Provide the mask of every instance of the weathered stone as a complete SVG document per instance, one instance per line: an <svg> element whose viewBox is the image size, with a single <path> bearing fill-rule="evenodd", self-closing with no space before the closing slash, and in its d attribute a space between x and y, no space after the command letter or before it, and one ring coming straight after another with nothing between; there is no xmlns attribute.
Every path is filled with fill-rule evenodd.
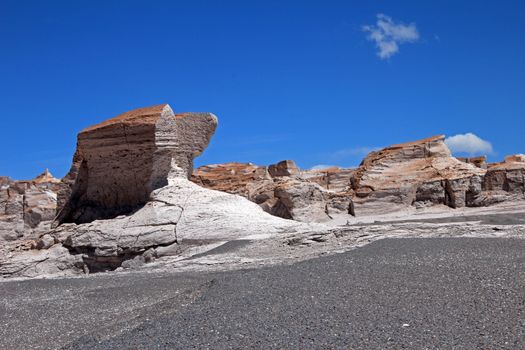
<svg viewBox="0 0 525 350"><path fill-rule="evenodd" d="M44 173L32 180L26 181L13 181L7 178L4 179L0 188L0 241L11 241L19 239L32 239L49 229L56 212L56 204L57 200L56 193L62 185L60 181L53 177L47 169Z"/></svg>
<svg viewBox="0 0 525 350"><path fill-rule="evenodd" d="M257 185L267 182L274 183L268 172L267 167L259 166L249 163L241 163L232 162L228 163L202 166L195 170L191 178L192 181L204 187L211 189L227 192L233 194L238 194L247 197L254 193L249 187L257 187Z"/></svg>
<svg viewBox="0 0 525 350"><path fill-rule="evenodd" d="M0 276L15 276L28 277L43 274L57 274L61 275L140 267L148 262L179 254L191 244L246 239L259 239L286 234L323 230L325 226L298 222L348 222L349 216L373 215L402 210L410 206L422 207L441 204L454 208L489 205L503 201L525 199L525 155L508 156L503 163L485 165L481 159L457 159L452 157L441 136L394 146L369 154L357 169L332 168L320 170L300 171L292 161L284 161L268 167L251 164L230 163L200 167L192 175L193 184L187 178L192 169L193 158L204 150L216 126L216 118L212 114L198 113L174 114L169 106L162 105L131 111L80 132L71 170L61 183L47 171L32 181L14 181L0 176L0 238L5 244L0 244ZM47 233L56 208L58 190L58 227ZM309 242L325 242L326 236L316 235Z"/></svg>
<svg viewBox="0 0 525 350"><path fill-rule="evenodd" d="M418 186L416 193L416 202L419 202L419 205L430 204L445 204L446 200L446 194L443 182L442 180L436 180L423 183Z"/></svg>
<svg viewBox="0 0 525 350"><path fill-rule="evenodd" d="M77 148L71 170L63 181L70 186L60 197L58 223L70 222L79 223L91 222L96 219L106 219L130 212L145 204L152 190L166 186L171 178L186 177L192 173L194 157L200 155L207 145L215 130L217 119L212 113L190 113L174 114L169 105L165 104L131 111L85 129L78 135Z"/></svg>
<svg viewBox="0 0 525 350"><path fill-rule="evenodd" d="M453 208L458 208L467 206L467 192L470 186L470 177L466 178L454 179L450 179L445 180L446 202L444 203Z"/></svg>
<svg viewBox="0 0 525 350"><path fill-rule="evenodd" d="M278 164L273 164L268 167L268 171L271 176L274 177L291 176L296 175L300 173L300 170L297 166L294 161L290 160L284 160L277 163Z"/></svg>
<svg viewBox="0 0 525 350"><path fill-rule="evenodd" d="M171 256L175 256L179 254L181 250L179 244L175 243L167 246L160 246L156 248L155 249L155 256L161 258L159 257Z"/></svg>
<svg viewBox="0 0 525 350"><path fill-rule="evenodd" d="M486 169L487 167L487 157L485 156L481 156L477 157L472 157L468 158L464 157L457 157L457 159L463 162L467 163L472 164L479 168Z"/></svg>
<svg viewBox="0 0 525 350"><path fill-rule="evenodd" d="M348 192L351 188L351 180L354 174L355 169L346 169L335 167L330 168L315 170L303 171L300 176L300 178L306 180L317 183L327 190L332 191L338 193L344 192Z"/></svg>
<svg viewBox="0 0 525 350"><path fill-rule="evenodd" d="M178 251L177 246L180 242L198 240L226 240L274 235L284 231L296 232L311 229L295 222L274 217L266 213L257 205L242 197L203 188L183 178L171 179L170 185L153 191L147 204L133 214L105 220L96 220L90 223L80 224L62 224L51 233L56 240L60 242L75 254L81 254L90 271L99 271L112 270L122 265L124 261L136 259L125 265L130 267L143 260L139 256L153 248L159 257L173 254Z"/></svg>
<svg viewBox="0 0 525 350"><path fill-rule="evenodd" d="M48 249L54 245L55 243L55 238L52 236L48 234L44 234L43 236L37 239L34 245L34 249Z"/></svg>
<svg viewBox="0 0 525 350"><path fill-rule="evenodd" d="M305 182L295 180L291 180L278 184L274 191L274 196L278 200L270 212L281 217L288 217L298 221L309 222L321 222L330 219L327 213L326 203L327 195L325 190L317 183Z"/></svg>
<svg viewBox="0 0 525 350"><path fill-rule="evenodd" d="M303 206L301 197L291 195L283 202L274 194L277 188L296 188L298 182L319 184L326 192L322 197L317 197L326 208L326 214L331 217L335 215L375 215L398 211L410 206L423 207L440 204L455 208L490 205L498 202L520 198L524 191L523 173L525 168L525 155L507 156L505 162L486 165L486 157L462 158L453 158L444 141L444 136L437 136L426 139L392 146L370 153L357 169L342 169L335 167L324 169L297 172L274 177L270 180L262 176L240 179L228 164L222 165L214 165L212 182L199 182L204 186L213 186L213 188L243 195L258 204L265 210L275 215L290 219L309 221L323 220L314 209L309 218L305 215L299 215L297 219L289 210L291 200L296 201L299 207ZM265 167L251 165L251 169L257 169L263 175ZM205 176L211 171L203 167L197 171Z"/></svg>
<svg viewBox="0 0 525 350"><path fill-rule="evenodd" d="M516 155L511 155L507 156L504 158L504 162L508 164L513 163L525 163L525 154L514 154Z"/></svg>
<svg viewBox="0 0 525 350"><path fill-rule="evenodd" d="M64 276L84 273L84 263L81 255L71 255L67 249L60 245L54 245L50 249L23 251L14 253L0 254L0 277L32 277L53 275L56 276Z"/></svg>
<svg viewBox="0 0 525 350"><path fill-rule="evenodd" d="M330 217L329 213L338 214L353 212L351 206L352 201L348 191L350 186L353 170L336 168L310 171L299 171L292 161L284 161L268 167L251 164L232 163L204 166L197 169L192 177L192 181L205 187L230 193L239 194L258 204L266 211L276 216L284 218L307 222L324 221ZM273 168L271 177L269 168ZM320 200L319 204L314 202Z"/></svg>
<svg viewBox="0 0 525 350"><path fill-rule="evenodd" d="M453 157L444 142L444 135L413 142L391 146L369 154L363 161L352 179L352 185L356 195L354 202L357 215L387 212L400 209L398 206L408 206L415 203L428 202L436 204L445 204L454 208L466 206L466 192L470 183L470 178L474 176L480 176L484 174L484 170L470 164L462 162ZM377 202L373 206L371 202Z"/></svg>
<svg viewBox="0 0 525 350"><path fill-rule="evenodd" d="M481 186L482 191L472 202L471 206L486 206L505 201L517 200L521 200L525 199L525 156L521 155L505 156L505 161L498 163L488 165L487 171L482 181Z"/></svg>

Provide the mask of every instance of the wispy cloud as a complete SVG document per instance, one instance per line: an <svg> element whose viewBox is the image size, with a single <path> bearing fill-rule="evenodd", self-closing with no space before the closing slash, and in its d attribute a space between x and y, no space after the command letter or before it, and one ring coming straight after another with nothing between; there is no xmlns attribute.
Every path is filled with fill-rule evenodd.
<svg viewBox="0 0 525 350"><path fill-rule="evenodd" d="M492 144L488 141L482 139L476 135L472 133L465 133L452 136L445 139L445 143L453 153L466 153L471 155L478 154L492 154L494 153Z"/></svg>
<svg viewBox="0 0 525 350"><path fill-rule="evenodd" d="M368 40L373 41L378 49L377 54L381 59L386 59L397 53L399 50L399 45L402 43L412 43L419 40L419 33L415 23L405 24L398 22L397 23L390 17L383 14L377 14L377 18L376 25L366 25L362 27L362 30L368 34Z"/></svg>

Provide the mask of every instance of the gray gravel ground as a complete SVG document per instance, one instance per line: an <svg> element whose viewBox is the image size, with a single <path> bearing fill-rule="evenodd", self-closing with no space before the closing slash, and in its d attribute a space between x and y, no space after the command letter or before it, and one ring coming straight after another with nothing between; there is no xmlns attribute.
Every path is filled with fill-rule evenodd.
<svg viewBox="0 0 525 350"><path fill-rule="evenodd" d="M517 212L515 213L504 213L486 214L486 213L475 215L448 216L440 218L417 218L405 220L387 221L376 221L375 223L361 224L354 224L354 226L359 226L374 225L380 222L382 224L422 222L429 223L451 223L472 222L476 221L486 225L525 225L525 212Z"/></svg>
<svg viewBox="0 0 525 350"><path fill-rule="evenodd" d="M350 252L309 260L292 265L208 274L154 273L116 274L73 279L14 281L0 283L0 349L52 348L83 349L314 349L525 349L525 240L506 238L407 238L380 240Z"/></svg>

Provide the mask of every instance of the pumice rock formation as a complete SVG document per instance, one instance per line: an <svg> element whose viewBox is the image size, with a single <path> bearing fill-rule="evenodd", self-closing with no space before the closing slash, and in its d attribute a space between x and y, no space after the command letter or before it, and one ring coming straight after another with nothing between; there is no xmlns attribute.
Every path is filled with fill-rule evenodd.
<svg viewBox="0 0 525 350"><path fill-rule="evenodd" d="M354 170L333 168L323 170L301 171L292 160L284 160L278 163L268 166L259 166L249 163L230 163L202 166L195 170L191 180L200 185L208 188L241 195L260 205L266 212L279 217L305 222L327 222L335 215L341 214L345 216L353 214L351 197L347 193L350 187L350 177Z"/></svg>
<svg viewBox="0 0 525 350"><path fill-rule="evenodd" d="M355 199L354 203L356 212L366 212L375 213L398 210L395 205L408 206L418 203L444 204L454 208L467 206L467 196L474 197L481 188L475 186L485 172L474 165L460 161L452 156L444 141L445 137L441 135L413 142L395 145L373 152L366 156L352 178L352 187L355 193Z"/></svg>
<svg viewBox="0 0 525 350"><path fill-rule="evenodd" d="M481 193L476 199L476 205L480 206L492 204L505 201L525 199L525 155L519 154L517 155L507 156L503 162L492 164L489 166L481 184Z"/></svg>
<svg viewBox="0 0 525 350"><path fill-rule="evenodd" d="M217 119L212 113L188 113L174 114L169 105L165 104L131 111L85 129L79 135L72 168L63 181L69 185L65 193L60 193L59 211L57 218L58 223L71 222L78 223L89 222L95 219L106 219L130 212L147 202L149 195L153 190L167 185L170 178L191 174L193 169L193 159L206 148L217 126Z"/></svg>
<svg viewBox="0 0 525 350"><path fill-rule="evenodd" d="M451 156L450 151L444 143L444 136L438 136L427 139L388 147L368 155L352 177L352 187L355 193L354 200L356 213L379 213L412 205L417 207L440 204L455 208L488 206L499 202L525 199L524 187L525 183L525 161L519 155L507 157L504 162L492 164L484 164L484 157L472 158L466 162Z"/></svg>
<svg viewBox="0 0 525 350"><path fill-rule="evenodd" d="M312 230L314 226L283 219L267 214L257 205L242 197L201 187L187 180L193 168L193 159L205 149L217 125L217 119L212 113L187 113L175 114L168 105L159 105L128 112L82 131L79 136L71 170L64 179L64 187L59 193L58 214L55 222L56 228L39 236L31 245L34 250L9 251L0 253L0 276L9 277L15 276L28 277L45 274L70 274L111 270L121 267L132 267L167 256L180 254L182 242L186 247L208 241L219 241L239 239L260 239L274 235L294 233Z"/></svg>
<svg viewBox="0 0 525 350"><path fill-rule="evenodd" d="M266 211L277 216L307 222L328 222L337 217L341 223L354 217L371 216L395 212L409 208L421 208L438 205L443 205L452 208L488 206L499 202L525 199L525 155L508 156L502 163L486 164L486 157L454 158L444 142L445 137L441 135L425 139L391 146L368 154L357 169L345 169L335 168L301 171L290 159L268 167L251 164L230 163L200 167L193 173L192 180L203 186L242 195L258 204Z"/></svg>
<svg viewBox="0 0 525 350"><path fill-rule="evenodd" d="M5 241L13 242L22 239L31 239L37 237L39 233L49 230L56 213L57 193L63 185L59 179L54 178L50 172L46 168L46 171L32 180L24 181L14 181L6 177L0 177L0 242Z"/></svg>

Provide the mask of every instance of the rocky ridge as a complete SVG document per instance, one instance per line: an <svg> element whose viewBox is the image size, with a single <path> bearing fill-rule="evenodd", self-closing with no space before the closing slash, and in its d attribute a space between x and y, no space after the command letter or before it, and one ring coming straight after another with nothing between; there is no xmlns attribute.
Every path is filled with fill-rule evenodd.
<svg viewBox="0 0 525 350"><path fill-rule="evenodd" d="M301 171L291 159L268 166L237 163L209 165L193 170L193 159L206 148L217 126L217 119L212 113L174 113L169 105L163 104L127 112L80 131L70 172L61 180L56 179L47 171L31 181L16 181L0 176L0 277L30 277L46 275L68 275L139 267L146 263L157 266L190 257L192 253L228 242L249 242L255 247L266 241L298 241L324 242L326 236L337 235L345 227L364 218L372 219L412 209L446 208L460 210L467 207L485 207L500 203L523 203L525 198L525 155L507 156L503 162L488 165L484 157L454 158L440 136L392 146L370 153L356 169L333 168Z"/></svg>
<svg viewBox="0 0 525 350"><path fill-rule="evenodd" d="M503 163L487 164L485 157L459 159L452 156L444 141L444 136L440 135L422 140L395 145L369 153L357 169L330 168L321 170L300 170L290 159L268 167L251 164L230 163L200 167L193 173L192 180L203 186L242 195L258 204L266 211L277 216L308 222L327 222L336 217L350 220L355 217L386 214L402 210L408 207L420 208L438 205L443 205L453 208L488 206L499 202L525 199L524 190L525 155L508 156ZM270 169L277 169L291 167L292 171L271 172Z"/></svg>

